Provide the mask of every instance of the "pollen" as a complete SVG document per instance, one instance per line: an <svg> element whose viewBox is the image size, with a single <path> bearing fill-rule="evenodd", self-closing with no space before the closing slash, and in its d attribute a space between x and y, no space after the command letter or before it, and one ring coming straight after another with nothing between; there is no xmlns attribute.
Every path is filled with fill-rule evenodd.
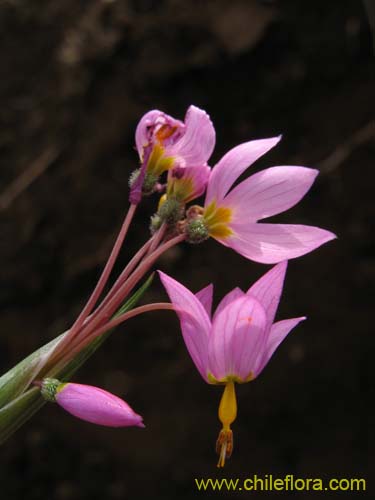
<svg viewBox="0 0 375 500"><path fill-rule="evenodd" d="M231 430L221 430L219 434L218 438L216 442L216 451L219 455L219 459L217 465L218 469L224 467L226 459L232 455L233 447L233 434Z"/></svg>
<svg viewBox="0 0 375 500"><path fill-rule="evenodd" d="M164 125L162 125L156 133L156 137L159 142L163 142L164 140L169 138L174 134L177 129L177 127L172 127L166 124Z"/></svg>

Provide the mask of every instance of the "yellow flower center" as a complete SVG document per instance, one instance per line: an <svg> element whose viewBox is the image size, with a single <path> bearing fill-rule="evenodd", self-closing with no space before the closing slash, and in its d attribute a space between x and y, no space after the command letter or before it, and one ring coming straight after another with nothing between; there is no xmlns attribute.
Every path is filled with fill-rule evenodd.
<svg viewBox="0 0 375 500"><path fill-rule="evenodd" d="M232 219L232 209L228 208L229 207L217 206L215 199L208 206L204 208L203 217L209 231L210 236L217 238L224 239L230 236L233 232L229 226L229 224Z"/></svg>
<svg viewBox="0 0 375 500"><path fill-rule="evenodd" d="M179 178L173 178L168 181L167 191L168 197L173 197L182 202L188 202L193 194L194 188L193 179L185 177Z"/></svg>
<svg viewBox="0 0 375 500"><path fill-rule="evenodd" d="M147 166L147 172L154 175L158 177L165 171L173 167L174 161L174 157L168 157L164 156L164 150L163 146L159 144L155 144L150 155Z"/></svg>
<svg viewBox="0 0 375 500"><path fill-rule="evenodd" d="M212 373L208 372L207 376L209 383L216 385L222 385L226 384L230 382L235 382L241 384L249 382L255 379L255 377L252 371L250 371L250 373L244 379L240 377L237 375L228 375L220 379L217 379Z"/></svg>

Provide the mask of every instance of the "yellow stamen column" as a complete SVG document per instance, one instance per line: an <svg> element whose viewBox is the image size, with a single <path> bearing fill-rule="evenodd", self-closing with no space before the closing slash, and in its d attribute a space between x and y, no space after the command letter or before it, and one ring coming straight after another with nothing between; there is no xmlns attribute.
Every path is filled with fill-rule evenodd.
<svg viewBox="0 0 375 500"><path fill-rule="evenodd" d="M230 426L236 418L237 414L237 404L234 384L233 380L226 383L219 407L218 415L223 427L219 434L216 444L216 450L219 455L218 467L224 467L225 463L225 459L231 456L233 448L233 435Z"/></svg>

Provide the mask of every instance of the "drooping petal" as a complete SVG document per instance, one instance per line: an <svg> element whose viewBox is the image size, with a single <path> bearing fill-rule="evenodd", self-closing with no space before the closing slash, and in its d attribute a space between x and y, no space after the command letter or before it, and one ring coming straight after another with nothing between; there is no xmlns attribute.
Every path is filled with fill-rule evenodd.
<svg viewBox="0 0 375 500"><path fill-rule="evenodd" d="M160 117L164 116L164 113L158 110L151 110L144 115L139 122L136 129L135 136L136 147L139 155L142 161L143 150L149 144L152 138L152 128Z"/></svg>
<svg viewBox="0 0 375 500"><path fill-rule="evenodd" d="M221 243L232 248L244 256L256 262L272 264L298 257L308 253L336 237L336 235L326 230L311 226L283 224L274 224L252 223L246 224L232 223L231 227L233 234L222 240L218 239Z"/></svg>
<svg viewBox="0 0 375 500"><path fill-rule="evenodd" d="M135 413L127 403L113 394L99 388L87 385L69 383L60 385L57 391L55 398L58 404L71 414L81 419L95 424L112 427L133 426L144 427L141 416Z"/></svg>
<svg viewBox="0 0 375 500"><path fill-rule="evenodd" d="M180 320L182 334L187 348L192 359L203 378L207 381L207 369L208 341L211 325L210 320L205 308L197 297L185 287L172 278L160 271L158 271L161 280L173 305Z"/></svg>
<svg viewBox="0 0 375 500"><path fill-rule="evenodd" d="M236 288L232 290L224 296L218 305L213 316L213 319L229 304L237 299L242 297L246 295L245 294L239 287L236 287Z"/></svg>
<svg viewBox="0 0 375 500"><path fill-rule="evenodd" d="M208 185L205 206L215 199L219 204L238 177L253 163L278 143L282 136L272 138L250 141L239 145L227 152L212 170Z"/></svg>
<svg viewBox="0 0 375 500"><path fill-rule="evenodd" d="M201 290L195 294L198 299L201 303L205 309L209 317L211 317L212 306L213 298L213 284L211 283Z"/></svg>
<svg viewBox="0 0 375 500"><path fill-rule="evenodd" d="M179 165L183 167L192 166L200 166L206 164L214 149L216 137L215 130L209 116L204 110L192 105L188 109L185 118L185 129L184 133L178 141L166 148L166 153L168 156L177 157L180 159Z"/></svg>
<svg viewBox="0 0 375 500"><path fill-rule="evenodd" d="M262 305L265 310L267 319L267 332L274 321L275 316L281 295L287 267L287 260L278 264L271 269L252 285L247 292L247 294L256 298Z"/></svg>
<svg viewBox="0 0 375 500"><path fill-rule="evenodd" d="M264 352L260 360L259 366L256 375L257 375L261 372L269 361L273 354L280 344L295 326L306 319L306 317L299 317L280 321L273 324L270 331Z"/></svg>
<svg viewBox="0 0 375 500"><path fill-rule="evenodd" d="M242 182L231 191L225 198L225 205L234 208L233 215L233 222L255 222L259 220L282 212L290 208L300 201L310 188L316 177L320 171L304 167L290 166L279 166L269 168L258 172Z"/></svg>
<svg viewBox="0 0 375 500"><path fill-rule="evenodd" d="M175 139L179 138L180 131L184 130L184 124L179 120L177 120L159 110L151 110L143 116L137 126L135 136L136 147L138 151L141 161L143 161L143 156L144 148L146 147L154 141L154 132L162 127L167 125L171 129L175 128L178 133Z"/></svg>
<svg viewBox="0 0 375 500"><path fill-rule="evenodd" d="M252 297L244 296L230 303L218 313L213 322L212 330L209 341L209 371L218 381L227 377L236 377L244 381L250 376L254 369L254 363L259 355L264 349L267 338L265 329L266 319L265 311L259 302Z"/></svg>

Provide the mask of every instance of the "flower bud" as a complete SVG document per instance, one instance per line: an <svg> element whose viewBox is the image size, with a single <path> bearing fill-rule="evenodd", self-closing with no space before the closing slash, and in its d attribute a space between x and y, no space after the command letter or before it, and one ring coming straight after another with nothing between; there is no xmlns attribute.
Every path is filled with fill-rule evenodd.
<svg viewBox="0 0 375 500"><path fill-rule="evenodd" d="M110 393L94 386L70 383L62 383L56 379L47 378L43 380L41 387L41 393L44 398L49 401L54 401L71 414L81 419L95 424L112 427L135 426L144 427L141 416L135 413L132 409L125 401Z"/></svg>

